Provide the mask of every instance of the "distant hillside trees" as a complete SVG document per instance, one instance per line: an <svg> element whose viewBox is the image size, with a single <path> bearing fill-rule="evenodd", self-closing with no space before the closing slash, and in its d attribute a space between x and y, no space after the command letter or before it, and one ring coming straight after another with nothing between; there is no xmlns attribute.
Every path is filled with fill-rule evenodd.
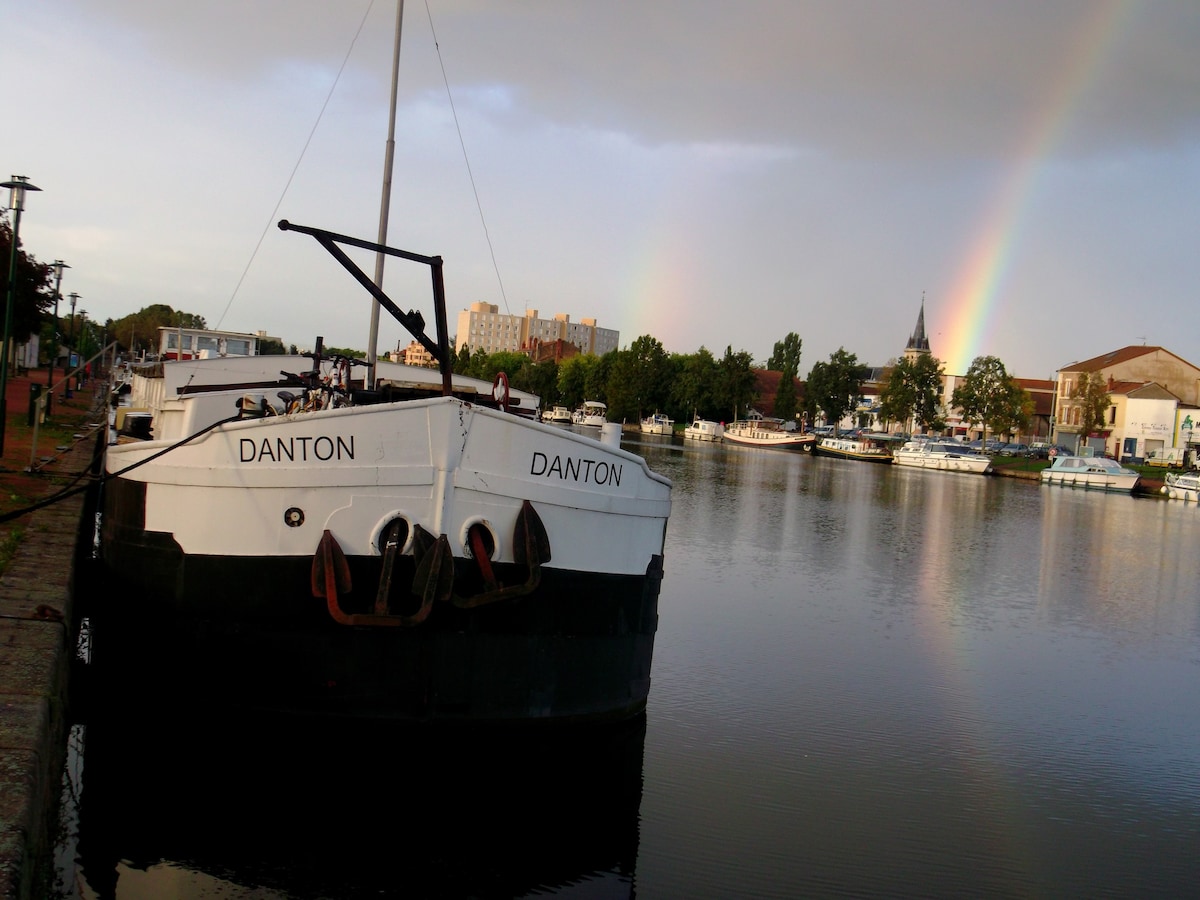
<svg viewBox="0 0 1200 900"><path fill-rule="evenodd" d="M153 304L112 322L110 333L120 349L135 354L146 353L153 354L158 352L159 328L168 327L206 329L207 325L202 316L174 309L166 304Z"/></svg>

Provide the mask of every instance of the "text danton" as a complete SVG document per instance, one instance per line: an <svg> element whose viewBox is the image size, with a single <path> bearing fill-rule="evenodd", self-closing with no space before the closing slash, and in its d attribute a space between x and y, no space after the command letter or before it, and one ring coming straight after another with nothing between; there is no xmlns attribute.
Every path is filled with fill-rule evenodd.
<svg viewBox="0 0 1200 900"><path fill-rule="evenodd" d="M593 484L603 486L620 486L623 465L590 459L555 455L551 457L540 451L535 451L532 456L530 475Z"/></svg>
<svg viewBox="0 0 1200 900"><path fill-rule="evenodd" d="M285 438L280 437L257 440L249 438L240 438L239 453L241 462L294 462L344 460L353 460L355 455L353 434L349 437L320 435Z"/></svg>

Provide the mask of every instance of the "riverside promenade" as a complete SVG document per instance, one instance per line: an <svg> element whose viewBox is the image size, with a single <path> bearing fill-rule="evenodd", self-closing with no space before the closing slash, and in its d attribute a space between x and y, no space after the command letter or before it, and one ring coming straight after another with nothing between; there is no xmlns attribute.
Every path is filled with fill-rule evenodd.
<svg viewBox="0 0 1200 900"><path fill-rule="evenodd" d="M69 685L77 622L76 563L91 534L83 526L87 477L107 413L104 386L98 381L67 397L55 396L51 416L40 428L37 447L27 418L33 385L44 391L47 373L43 370L9 378L4 454L0 461L0 514L17 513L67 490L77 492L42 508L0 522L0 830L0 900L37 900L47 892L69 719ZM29 471L31 458L37 471Z"/></svg>

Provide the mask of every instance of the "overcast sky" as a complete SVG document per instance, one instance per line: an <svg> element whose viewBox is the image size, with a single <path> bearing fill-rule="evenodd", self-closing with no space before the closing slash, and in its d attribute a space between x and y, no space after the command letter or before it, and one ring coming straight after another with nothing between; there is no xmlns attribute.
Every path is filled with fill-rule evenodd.
<svg viewBox="0 0 1200 900"><path fill-rule="evenodd" d="M389 244L444 257L451 329L458 310L483 300L512 313L569 314L620 331L622 347L649 333L671 352L746 350L760 363L789 331L803 338L801 374L841 346L874 366L901 355L923 302L932 352L960 374L976 355L997 355L1015 376L1049 378L1059 367L1130 344L1160 345L1200 365L1197 301L1200 266L1200 3L1177 0L977 0L728 0L524 0L408 0L405 8ZM288 343L367 347L369 298L313 240L273 227L280 218L373 240L378 228L395 14L394 0L0 0L5 28L0 74L7 98L0 133L0 175L25 175L44 192L29 197L20 232L26 250L45 263L59 257L72 266L62 283L93 319L118 318L157 301L205 317L210 327L271 333ZM392 260L384 284L401 307L422 309L432 323L426 271ZM409 340L385 315L380 332L381 352Z"/></svg>

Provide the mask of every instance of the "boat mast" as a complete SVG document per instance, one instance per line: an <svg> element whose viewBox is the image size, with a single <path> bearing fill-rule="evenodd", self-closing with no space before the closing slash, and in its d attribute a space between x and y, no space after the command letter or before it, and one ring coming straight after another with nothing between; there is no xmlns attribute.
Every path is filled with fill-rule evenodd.
<svg viewBox="0 0 1200 900"><path fill-rule="evenodd" d="M398 75L404 1L397 0L388 131L386 146L377 244L386 247L395 143L394 138L396 114ZM367 389L374 388L376 377L377 349L380 316L378 303L372 298L367 354ZM374 283L381 291L383 282L385 254L380 250L376 256Z"/></svg>

